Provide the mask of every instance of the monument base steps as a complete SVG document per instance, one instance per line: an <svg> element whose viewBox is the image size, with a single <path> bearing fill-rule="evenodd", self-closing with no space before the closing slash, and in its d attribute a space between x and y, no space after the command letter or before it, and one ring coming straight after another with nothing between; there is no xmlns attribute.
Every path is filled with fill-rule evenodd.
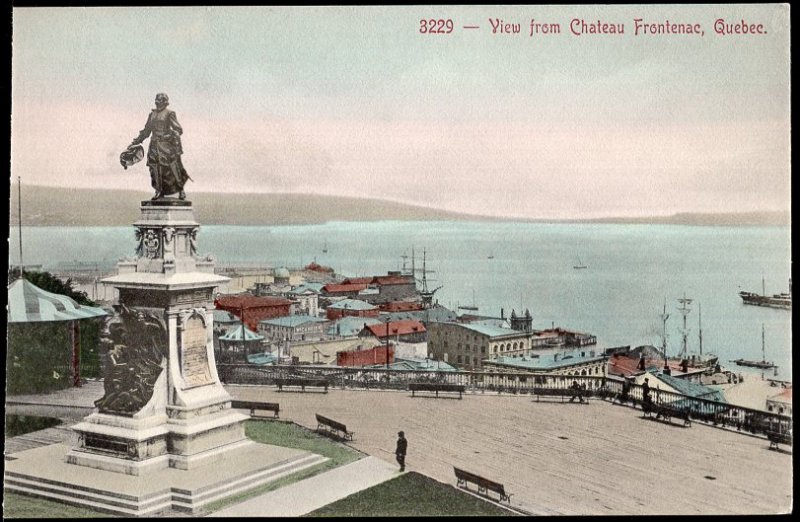
<svg viewBox="0 0 800 522"><path fill-rule="evenodd" d="M195 514L209 503L241 493L327 461L325 457L307 452L255 443L251 443L229 452L223 460L213 460L206 467L201 466L189 471L170 469L155 471L145 476L120 475L114 472L71 466L63 461L69 446L58 444L21 452L14 455L14 460L7 461L4 475L6 491L53 500L72 505L85 507L102 512L126 516L149 516L168 509ZM64 473L61 466L69 466L73 473ZM75 468L86 472L75 473Z"/></svg>

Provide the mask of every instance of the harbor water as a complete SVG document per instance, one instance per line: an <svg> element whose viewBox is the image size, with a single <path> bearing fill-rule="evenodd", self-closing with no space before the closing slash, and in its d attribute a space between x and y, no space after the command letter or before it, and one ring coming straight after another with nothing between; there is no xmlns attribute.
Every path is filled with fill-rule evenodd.
<svg viewBox="0 0 800 522"><path fill-rule="evenodd" d="M778 378L790 381L792 369L791 311L743 305L738 293L741 289L760 293L763 275L768 295L788 291L791 264L790 227L733 227L599 224L556 224L505 222L386 222L337 222L299 226L202 226L199 236L200 254L212 254L218 265L241 264L296 268L315 261L348 276L376 275L405 268L410 270L413 246L418 279L422 280L423 248L425 253L427 284L440 304L450 307L478 305L480 314L492 315L531 312L534 328L541 329L553 325L597 335L599 347L650 344L661 347L661 315L666 301L668 355L678 355L683 343L683 320L677 299L685 297L693 299L686 321L688 353L699 353L699 308L702 312L702 352L717 354L723 366L744 374L762 371L735 366L731 359L762 360L761 328L764 324L766 359L778 365ZM48 271L73 262L96 263L99 269L112 269L119 257L134 255L133 227L23 227L25 265L40 265ZM18 263L17 229L11 227L9 236L11 263ZM579 261L588 268L575 269Z"/></svg>

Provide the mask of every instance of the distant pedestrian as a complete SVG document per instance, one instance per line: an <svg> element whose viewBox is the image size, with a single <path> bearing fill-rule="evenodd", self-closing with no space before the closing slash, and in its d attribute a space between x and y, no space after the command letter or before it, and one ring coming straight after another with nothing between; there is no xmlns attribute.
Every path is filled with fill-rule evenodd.
<svg viewBox="0 0 800 522"><path fill-rule="evenodd" d="M396 455L396 459L400 466L400 470L402 473L405 469L405 458L407 450L407 440L404 435L403 431L398 432L398 437L396 449L395 453Z"/></svg>
<svg viewBox="0 0 800 522"><path fill-rule="evenodd" d="M649 379L645 378L643 383L642 386L642 392L643 402L649 404L651 400L650 395Z"/></svg>
<svg viewBox="0 0 800 522"><path fill-rule="evenodd" d="M579 403L583 403L583 399L581 395L581 388L576 380L573 380L573 382L571 386L572 394L572 395L569 402L573 402L575 398L579 399Z"/></svg>

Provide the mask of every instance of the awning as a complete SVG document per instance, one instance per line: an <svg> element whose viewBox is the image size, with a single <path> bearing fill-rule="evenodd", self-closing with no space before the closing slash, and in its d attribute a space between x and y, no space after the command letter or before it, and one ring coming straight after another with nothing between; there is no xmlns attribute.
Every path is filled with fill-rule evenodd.
<svg viewBox="0 0 800 522"><path fill-rule="evenodd" d="M226 333L218 338L220 341L233 342L239 342L260 341L264 339L264 336L259 335L240 324L237 326L232 328Z"/></svg>
<svg viewBox="0 0 800 522"><path fill-rule="evenodd" d="M56 294L45 291L24 279L20 278L13 282L8 288L8 303L7 307L9 323L19 323L53 321L69 321L109 315L103 308L81 305L69 297L64 295Z"/></svg>

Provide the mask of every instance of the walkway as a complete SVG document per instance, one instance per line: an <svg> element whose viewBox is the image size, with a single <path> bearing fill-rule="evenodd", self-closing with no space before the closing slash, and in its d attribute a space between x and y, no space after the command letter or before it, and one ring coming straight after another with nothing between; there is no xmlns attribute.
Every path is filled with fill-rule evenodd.
<svg viewBox="0 0 800 522"><path fill-rule="evenodd" d="M398 468L380 459L373 457L367 457L349 464L292 484L221 510L209 515L211 517L294 517L304 515L338 500L393 478L399 474Z"/></svg>

